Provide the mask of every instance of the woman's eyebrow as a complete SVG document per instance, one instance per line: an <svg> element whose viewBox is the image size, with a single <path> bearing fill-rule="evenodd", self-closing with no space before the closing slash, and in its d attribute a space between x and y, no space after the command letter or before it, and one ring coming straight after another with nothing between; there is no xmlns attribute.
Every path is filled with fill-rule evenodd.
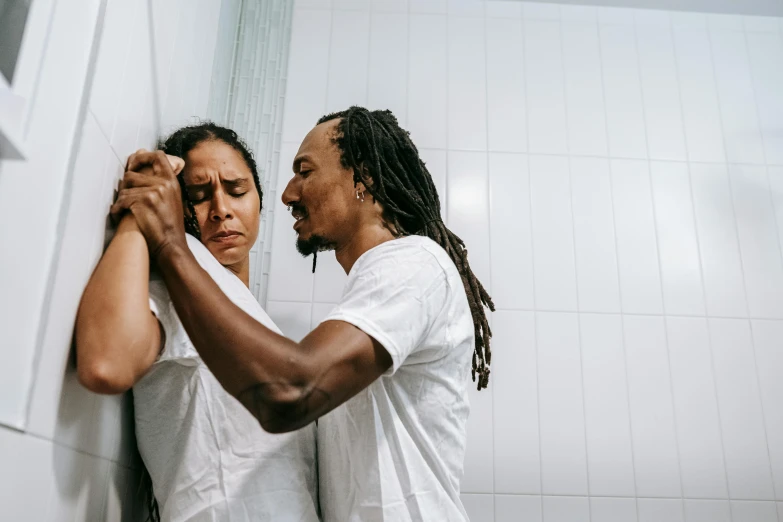
<svg viewBox="0 0 783 522"><path fill-rule="evenodd" d="M221 181L222 184L227 185L231 187L240 187L238 188L244 187L248 185L248 178L236 178L234 179L225 179Z"/></svg>

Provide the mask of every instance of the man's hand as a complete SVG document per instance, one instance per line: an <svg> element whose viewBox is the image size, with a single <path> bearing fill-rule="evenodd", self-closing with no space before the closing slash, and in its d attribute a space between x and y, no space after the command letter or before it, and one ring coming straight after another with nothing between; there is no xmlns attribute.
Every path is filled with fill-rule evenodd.
<svg viewBox="0 0 783 522"><path fill-rule="evenodd" d="M112 216L116 219L126 211L131 212L147 242L151 256L155 259L165 249L171 246L181 246L186 247L181 190L176 175L184 166L184 161L179 158L168 156L161 151L150 152L142 149L130 156L117 199L111 209Z"/></svg>

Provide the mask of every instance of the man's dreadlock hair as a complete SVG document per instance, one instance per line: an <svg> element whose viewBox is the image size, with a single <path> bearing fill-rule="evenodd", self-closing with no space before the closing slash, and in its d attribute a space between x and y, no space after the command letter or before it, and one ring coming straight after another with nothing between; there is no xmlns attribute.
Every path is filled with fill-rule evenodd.
<svg viewBox="0 0 783 522"><path fill-rule="evenodd" d="M408 132L400 127L396 118L390 111L371 111L354 105L347 110L326 115L318 123L339 119L334 141L341 152L342 167L354 170L354 185L363 182L370 195L384 206L384 218L398 237L413 234L429 237L443 248L457 267L465 288L474 324L475 346L472 362L472 376L474 383L478 374L478 389L487 388L491 358L490 342L491 332L484 307L494 311L492 299L470 268L467 250L463 241L444 225L440 217L441 205L435 185Z"/></svg>
<svg viewBox="0 0 783 522"><path fill-rule="evenodd" d="M210 121L204 121L196 125L182 127L165 139L158 142L158 149L162 150L167 154L185 159L187 153L203 142L214 141L222 142L239 152L253 175L253 180L263 208L263 195L256 163L252 153L246 143L231 129L220 126ZM177 177L181 188L182 194L188 210L185 216L185 224L186 232L200 239L200 229L193 204L188 195L185 186L183 170Z"/></svg>

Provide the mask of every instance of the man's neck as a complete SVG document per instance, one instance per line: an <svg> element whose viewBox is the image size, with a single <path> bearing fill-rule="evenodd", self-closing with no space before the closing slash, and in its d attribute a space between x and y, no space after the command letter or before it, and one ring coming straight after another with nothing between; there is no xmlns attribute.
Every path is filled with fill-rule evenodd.
<svg viewBox="0 0 783 522"><path fill-rule="evenodd" d="M369 250L381 244L394 239L393 234L388 229L381 225L377 226L371 226L363 228L353 235L342 245L337 246L335 250L337 260L343 268L347 275L359 257Z"/></svg>

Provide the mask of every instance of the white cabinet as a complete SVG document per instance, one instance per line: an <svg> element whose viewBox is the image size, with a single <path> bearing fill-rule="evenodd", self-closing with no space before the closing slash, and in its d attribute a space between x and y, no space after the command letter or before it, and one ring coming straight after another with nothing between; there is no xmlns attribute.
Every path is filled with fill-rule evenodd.
<svg viewBox="0 0 783 522"><path fill-rule="evenodd" d="M54 9L54 0L0 0L0 160L20 160L25 158L25 146L29 109L36 94L43 53L48 37L48 30Z"/></svg>

